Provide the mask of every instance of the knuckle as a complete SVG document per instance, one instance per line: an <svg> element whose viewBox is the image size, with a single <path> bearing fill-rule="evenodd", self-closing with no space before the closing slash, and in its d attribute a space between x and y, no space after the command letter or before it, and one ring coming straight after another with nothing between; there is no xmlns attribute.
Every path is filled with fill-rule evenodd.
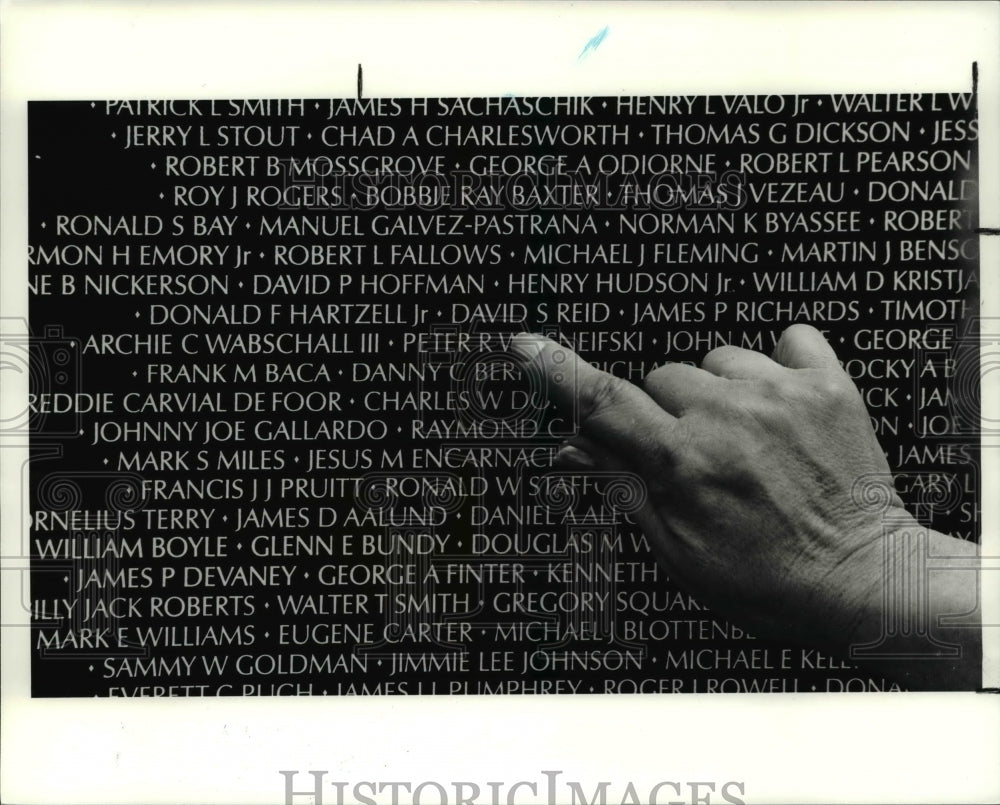
<svg viewBox="0 0 1000 805"><path fill-rule="evenodd" d="M792 384L790 383L788 378L784 376L764 376L755 379L753 382L753 396L761 399L770 401L779 400L786 396Z"/></svg>
<svg viewBox="0 0 1000 805"><path fill-rule="evenodd" d="M852 401L856 395L856 388L846 375L840 372L823 372L817 375L813 383L815 391L823 398L835 402L843 402Z"/></svg>
<svg viewBox="0 0 1000 805"><path fill-rule="evenodd" d="M703 359L702 366L703 367L724 363L733 359L737 351L736 348L730 345L724 345L715 348L708 352Z"/></svg>
<svg viewBox="0 0 1000 805"><path fill-rule="evenodd" d="M809 374L792 385L785 391L785 398L789 404L796 406L809 406L824 411L830 412L858 407L865 408L860 394L852 380L843 372L824 370L810 370Z"/></svg>
<svg viewBox="0 0 1000 805"><path fill-rule="evenodd" d="M781 337L784 338L795 339L807 335L811 335L818 332L814 326L805 323L800 322L792 324L785 329Z"/></svg>
<svg viewBox="0 0 1000 805"><path fill-rule="evenodd" d="M669 363L651 370L644 378L642 382L643 388L647 389L668 386L675 382L677 376L680 370L679 368L680 364L674 363Z"/></svg>

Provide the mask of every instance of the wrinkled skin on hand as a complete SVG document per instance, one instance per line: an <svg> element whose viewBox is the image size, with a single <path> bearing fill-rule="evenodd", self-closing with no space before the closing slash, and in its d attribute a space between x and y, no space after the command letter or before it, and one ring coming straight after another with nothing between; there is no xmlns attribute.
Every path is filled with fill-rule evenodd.
<svg viewBox="0 0 1000 805"><path fill-rule="evenodd" d="M644 479L649 496L637 517L666 571L677 583L722 614L759 636L792 640L844 653L852 642L877 632L882 612L884 523L917 525L891 487L890 468L874 434L863 399L821 333L808 325L793 325L782 335L772 357L727 345L709 352L700 367L670 363L647 375L642 389L595 369L561 345L538 336L519 335L512 346L530 371L543 373L556 405L577 404L579 433L560 450L560 462L577 467L617 468L635 473ZM888 510L866 507L859 502L855 483L873 475L884 477Z"/></svg>

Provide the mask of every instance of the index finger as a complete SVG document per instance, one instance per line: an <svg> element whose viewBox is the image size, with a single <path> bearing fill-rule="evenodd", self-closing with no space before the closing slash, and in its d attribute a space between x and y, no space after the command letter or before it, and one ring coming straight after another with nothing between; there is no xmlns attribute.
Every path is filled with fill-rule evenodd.
<svg viewBox="0 0 1000 805"><path fill-rule="evenodd" d="M615 451L638 452L646 457L662 458L665 435L677 420L650 397L630 382L597 369L568 348L543 336L523 333L512 338L510 348L529 371L537 371L542 375L547 396L563 411L571 410L575 402L578 410L578 422L581 432Z"/></svg>

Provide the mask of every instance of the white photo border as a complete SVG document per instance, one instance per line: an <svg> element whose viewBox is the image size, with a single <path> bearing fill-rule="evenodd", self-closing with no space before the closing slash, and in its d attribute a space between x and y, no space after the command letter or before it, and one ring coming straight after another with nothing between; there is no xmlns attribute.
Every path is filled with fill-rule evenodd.
<svg viewBox="0 0 1000 805"><path fill-rule="evenodd" d="M736 94L740 93L965 92L971 88L973 61L979 70L981 223L1000 228L1000 6L992 2L431 3L129 2L2 2L0 96L2 211L0 246L0 317L27 317L26 101L48 99L354 97L359 63L363 67L365 96ZM623 696L148 699L29 699L28 628L4 627L2 638L2 801L13 803L284 803L284 770L298 770L296 789L309 788L308 770L327 770L326 781L489 782L535 781L538 796L522 786L517 802L547 802L544 771L558 771L590 793L601 780L620 793L630 782L641 795L660 781L714 781L714 803L724 782L741 781L746 803L864 802L994 802L1000 798L1000 694L837 694ZM3 623L19 609L19 547L22 543L20 471L28 446L4 444L0 452ZM1000 557L1000 496L985 493L1000 482L997 445L983 445L983 554ZM1000 238L981 239L983 316L1000 316ZM984 685L1000 687L1000 629L985 629ZM995 372L983 391L984 414L1000 412L1000 385ZM987 622L1000 623L996 578L983 578L993 592L983 603ZM581 59L586 44L605 27L608 35ZM25 389L8 382L3 395L26 395Z"/></svg>

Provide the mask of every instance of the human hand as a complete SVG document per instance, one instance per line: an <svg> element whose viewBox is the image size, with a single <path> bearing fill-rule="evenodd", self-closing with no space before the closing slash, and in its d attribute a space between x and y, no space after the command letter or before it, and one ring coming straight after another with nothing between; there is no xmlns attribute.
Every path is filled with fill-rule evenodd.
<svg viewBox="0 0 1000 805"><path fill-rule="evenodd" d="M885 525L920 528L893 490L888 512L861 507L851 492L856 480L875 473L890 478L890 469L875 436L863 400L822 334L810 325L793 325L781 336L772 357L728 345L706 355L701 368L675 363L660 367L646 377L643 389L595 369L562 345L539 336L519 335L511 346L529 370L543 373L552 401L564 408L576 402L579 431L559 452L560 462L576 466L628 470L645 479L649 498L637 517L669 576L714 609L759 636L789 639L844 653L849 646L882 628Z"/></svg>

